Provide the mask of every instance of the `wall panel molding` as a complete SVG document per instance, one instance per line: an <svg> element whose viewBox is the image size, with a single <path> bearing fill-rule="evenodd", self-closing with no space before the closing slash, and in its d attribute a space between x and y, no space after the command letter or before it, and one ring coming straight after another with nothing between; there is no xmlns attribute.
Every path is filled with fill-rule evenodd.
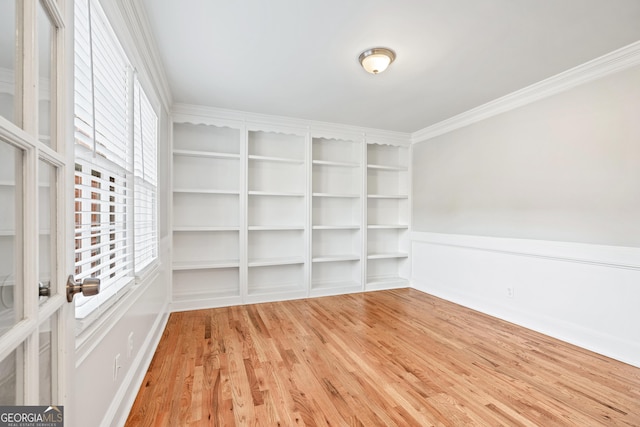
<svg viewBox="0 0 640 427"><path fill-rule="evenodd" d="M640 298L640 248L623 247L476 236L412 232L413 269L411 283L416 289L562 340L606 356L640 367L640 315L636 303Z"/></svg>
<svg viewBox="0 0 640 427"><path fill-rule="evenodd" d="M484 236L461 235L412 231L411 240L435 245L455 247L520 256L534 257L565 262L581 263L616 268L630 269L640 271L640 248L553 241L507 238Z"/></svg>

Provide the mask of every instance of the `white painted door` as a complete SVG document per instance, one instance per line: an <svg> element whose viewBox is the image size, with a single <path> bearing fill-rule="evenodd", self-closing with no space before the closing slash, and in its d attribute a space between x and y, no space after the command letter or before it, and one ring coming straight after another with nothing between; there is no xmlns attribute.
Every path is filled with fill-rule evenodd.
<svg viewBox="0 0 640 427"><path fill-rule="evenodd" d="M71 70L68 60L70 43L73 2L69 0L0 0L0 405L65 405L69 413L73 410L69 395L74 353L73 305L67 302L65 288L67 275L73 271L73 220L72 187L73 138L69 138Z"/></svg>

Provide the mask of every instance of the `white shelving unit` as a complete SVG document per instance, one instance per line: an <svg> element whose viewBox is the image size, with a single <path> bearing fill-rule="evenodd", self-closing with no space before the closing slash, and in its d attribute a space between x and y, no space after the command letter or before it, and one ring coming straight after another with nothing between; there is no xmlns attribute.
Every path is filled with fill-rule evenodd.
<svg viewBox="0 0 640 427"><path fill-rule="evenodd" d="M175 303L226 298L239 299L241 294L240 281L240 213L242 154L240 129L188 123L175 123L173 133L173 299Z"/></svg>
<svg viewBox="0 0 640 427"><path fill-rule="evenodd" d="M362 142L314 137L312 141L312 209L311 282L310 295L319 295L359 291L363 289L362 275L363 271L363 207L363 161Z"/></svg>
<svg viewBox="0 0 640 427"><path fill-rule="evenodd" d="M333 127L302 127L299 123L271 122L260 117L253 121L230 114L220 116L204 111L174 113L172 160L172 238L173 310L181 310L328 295L407 286L410 272L409 245L409 142L394 136L378 135L374 143L359 131L337 129Z"/></svg>
<svg viewBox="0 0 640 427"><path fill-rule="evenodd" d="M377 144L367 144L367 250L366 289L370 290L407 285L410 272L409 257L409 151L409 147Z"/></svg>
<svg viewBox="0 0 640 427"><path fill-rule="evenodd" d="M259 130L249 130L247 137L247 181L248 185L247 220L248 237L247 248L247 301L256 301L271 299L303 297L307 295L306 265L305 248L307 244L306 171L307 143L304 135L270 132Z"/></svg>

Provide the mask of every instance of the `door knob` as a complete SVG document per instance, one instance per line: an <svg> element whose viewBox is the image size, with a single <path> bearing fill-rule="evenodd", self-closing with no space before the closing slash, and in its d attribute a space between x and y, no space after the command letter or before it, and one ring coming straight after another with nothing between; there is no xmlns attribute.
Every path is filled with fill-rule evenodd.
<svg viewBox="0 0 640 427"><path fill-rule="evenodd" d="M75 281L71 274L68 278L66 290L67 290L67 301L72 302L75 294L82 292L83 296L92 296L97 295L100 291L100 279L98 278L90 277L86 278L80 282Z"/></svg>

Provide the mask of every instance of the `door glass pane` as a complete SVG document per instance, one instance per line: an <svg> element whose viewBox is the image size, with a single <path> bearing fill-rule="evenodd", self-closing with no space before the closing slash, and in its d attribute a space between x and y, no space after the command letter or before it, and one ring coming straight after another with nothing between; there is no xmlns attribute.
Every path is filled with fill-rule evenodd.
<svg viewBox="0 0 640 427"><path fill-rule="evenodd" d="M51 139L52 133L51 119L52 115L51 109L54 104L52 101L55 90L55 85L53 80L52 67L53 56L52 55L52 45L54 28L48 14L40 2L38 2L37 20L38 42L38 63L39 74L38 117L39 139L47 145L53 146Z"/></svg>
<svg viewBox="0 0 640 427"><path fill-rule="evenodd" d="M8 355L5 359L0 362L0 405L18 405L22 403L22 398L21 387L23 377L22 346Z"/></svg>
<svg viewBox="0 0 640 427"><path fill-rule="evenodd" d="M16 119L15 114L15 93L16 85L15 81L16 31L16 4L14 0L2 0L0 3L0 115L10 121L15 123Z"/></svg>
<svg viewBox="0 0 640 427"><path fill-rule="evenodd" d="M52 373L54 370L56 360L54 359L56 352L52 350L56 344L54 330L56 323L56 316L54 315L41 324L39 334L39 368L40 384L39 405L55 405L61 403L52 401L54 397L53 388Z"/></svg>
<svg viewBox="0 0 640 427"><path fill-rule="evenodd" d="M56 255L55 238L56 232L55 228L56 224L56 167L40 159L39 163L38 208L39 232L39 287L48 287L52 295L55 292L56 286L55 280L56 276ZM41 295L40 302L46 301L47 297Z"/></svg>
<svg viewBox="0 0 640 427"><path fill-rule="evenodd" d="M22 162L23 158L22 151L0 139L0 335L5 333L22 318L21 266L22 262L21 254L22 218Z"/></svg>

